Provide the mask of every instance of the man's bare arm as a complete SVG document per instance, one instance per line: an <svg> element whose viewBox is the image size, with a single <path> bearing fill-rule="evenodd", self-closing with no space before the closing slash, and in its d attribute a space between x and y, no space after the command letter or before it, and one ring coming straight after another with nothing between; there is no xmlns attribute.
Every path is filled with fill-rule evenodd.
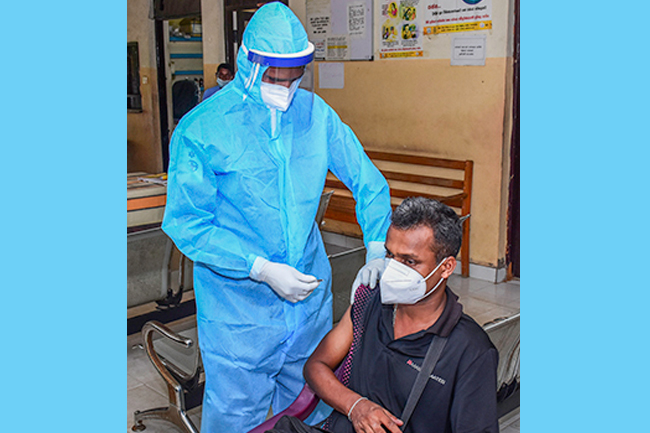
<svg viewBox="0 0 650 433"><path fill-rule="evenodd" d="M402 425L402 421L380 406L368 400L360 399L364 397L344 386L335 375L334 371L342 361L349 351L353 340L353 327L351 319L350 308L348 308L341 320L322 340L305 365L304 370L305 379L309 385L323 401L342 414L348 414L356 431L367 433L385 433L384 425L391 433L400 433L399 425ZM352 414L350 411L354 404Z"/></svg>

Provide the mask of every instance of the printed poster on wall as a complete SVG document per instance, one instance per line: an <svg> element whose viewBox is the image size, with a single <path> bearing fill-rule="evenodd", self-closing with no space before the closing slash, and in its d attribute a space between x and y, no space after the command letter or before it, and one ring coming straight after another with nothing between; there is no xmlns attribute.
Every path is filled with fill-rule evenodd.
<svg viewBox="0 0 650 433"><path fill-rule="evenodd" d="M352 38L361 38L365 37L366 21L366 6L364 2L358 2L356 3L348 4L348 35Z"/></svg>
<svg viewBox="0 0 650 433"><path fill-rule="evenodd" d="M329 0L313 0L308 2L306 6L307 10L307 26L308 38L315 46L315 60L325 60L327 52L327 38L330 32L331 23L330 4Z"/></svg>
<svg viewBox="0 0 650 433"><path fill-rule="evenodd" d="M425 4L419 0L382 0L380 3L380 29L381 33L379 50L380 54L380 58L396 58L419 57L423 57L422 40L422 18L424 11L421 7Z"/></svg>
<svg viewBox="0 0 650 433"><path fill-rule="evenodd" d="M485 30L492 28L491 12L492 0L427 0L427 4L425 13L423 31L425 35L431 35L445 33Z"/></svg>
<svg viewBox="0 0 650 433"><path fill-rule="evenodd" d="M337 35L333 36L327 36L327 43L326 60L350 60L350 49L349 51L350 44L348 35Z"/></svg>
<svg viewBox="0 0 650 433"><path fill-rule="evenodd" d="M315 45L315 59L323 61L371 60L373 53L372 40L373 34L372 0L306 0L306 28L309 40Z"/></svg>

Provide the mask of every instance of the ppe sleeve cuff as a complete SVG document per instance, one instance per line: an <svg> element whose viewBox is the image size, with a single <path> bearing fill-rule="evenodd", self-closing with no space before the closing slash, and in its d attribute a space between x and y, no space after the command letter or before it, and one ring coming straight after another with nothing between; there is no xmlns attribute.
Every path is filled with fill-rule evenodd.
<svg viewBox="0 0 650 433"><path fill-rule="evenodd" d="M267 262L269 261L259 256L257 256L254 261L249 274L250 278L251 278L255 280L259 280L259 276L262 269Z"/></svg>
<svg viewBox="0 0 650 433"><path fill-rule="evenodd" d="M384 242L376 241L370 241L367 246L366 263L367 263L374 259L380 258L384 258L386 253L385 250Z"/></svg>

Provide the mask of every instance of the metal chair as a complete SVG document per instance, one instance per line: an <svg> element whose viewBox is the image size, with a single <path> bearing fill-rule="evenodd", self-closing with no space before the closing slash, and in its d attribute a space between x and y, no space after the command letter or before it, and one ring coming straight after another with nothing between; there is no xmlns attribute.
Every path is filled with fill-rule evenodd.
<svg viewBox="0 0 650 433"><path fill-rule="evenodd" d="M189 408L186 402L189 396L193 393L200 398L203 392L203 383L200 383L200 377L203 370L199 351L197 347L197 328L193 327L183 332L177 334L161 323L156 321L149 321L143 327L142 332L146 351L149 358L167 386L169 406L134 412L134 420L133 431L141 431L146 428L142 420L155 418L166 420L174 424L186 433L198 433L199 431L186 413ZM154 342L154 334L158 334L163 337Z"/></svg>

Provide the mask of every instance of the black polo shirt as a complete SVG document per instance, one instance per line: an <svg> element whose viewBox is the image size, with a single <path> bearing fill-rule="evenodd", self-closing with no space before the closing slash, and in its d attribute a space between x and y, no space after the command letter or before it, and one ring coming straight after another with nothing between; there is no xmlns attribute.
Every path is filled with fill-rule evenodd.
<svg viewBox="0 0 650 433"><path fill-rule="evenodd" d="M368 304L364 318L365 332L360 346L354 358L350 376L349 388L385 408L399 418L434 334L448 338L447 343L406 428L405 433L425 433L499 432L496 405L496 381L498 353L485 332L474 320L462 312L462 305L457 302L458 298L450 289L446 287L447 301L441 317L429 329L394 340L393 331L393 305L381 305L380 288L376 288ZM354 429L346 416L335 411L331 414L328 430L337 433L353 433Z"/></svg>

